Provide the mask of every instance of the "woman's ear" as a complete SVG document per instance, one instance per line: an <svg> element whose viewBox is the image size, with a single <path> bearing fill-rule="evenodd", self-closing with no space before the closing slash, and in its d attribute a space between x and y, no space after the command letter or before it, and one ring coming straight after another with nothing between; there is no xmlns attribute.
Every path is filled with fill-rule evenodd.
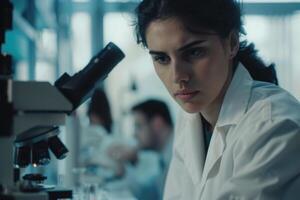
<svg viewBox="0 0 300 200"><path fill-rule="evenodd" d="M233 58L236 56L239 50L239 44L240 44L239 40L239 36L238 32L233 30L233 32L232 30L229 36L230 52L230 57Z"/></svg>

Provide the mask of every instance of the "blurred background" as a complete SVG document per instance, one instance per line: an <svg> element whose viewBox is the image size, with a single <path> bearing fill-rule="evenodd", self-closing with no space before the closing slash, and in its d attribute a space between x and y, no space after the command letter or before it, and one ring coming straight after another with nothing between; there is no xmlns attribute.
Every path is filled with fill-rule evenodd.
<svg viewBox="0 0 300 200"><path fill-rule="evenodd" d="M111 106L115 132L122 137L130 137L133 133L129 111L134 103L150 98L162 99L169 105L174 121L176 117L177 107L168 95L164 87L155 74L151 60L146 50L136 45L133 27L133 11L139 1L134 0L12 0L14 7L13 30L6 33L6 41L3 51L13 56L14 80L33 80L54 82L62 73L67 72L71 75L84 67L93 55L103 48L107 43L111 41L118 45L126 54L125 58L110 74L101 87L106 90ZM268 63L275 63L280 86L289 91L300 100L300 0L243 0L244 25L247 33L246 39L255 43L261 57ZM68 168L68 162L76 160L76 140L79 136L78 127L88 124L88 119L86 114L87 104L83 104L70 119L62 135L70 149L70 156L53 169L63 176ZM74 179L65 178L65 182L74 183ZM59 181L57 177L54 181Z"/></svg>

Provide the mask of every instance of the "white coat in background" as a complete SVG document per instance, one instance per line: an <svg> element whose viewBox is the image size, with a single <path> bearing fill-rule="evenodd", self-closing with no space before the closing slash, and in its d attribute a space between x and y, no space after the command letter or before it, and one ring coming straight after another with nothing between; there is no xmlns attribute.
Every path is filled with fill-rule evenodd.
<svg viewBox="0 0 300 200"><path fill-rule="evenodd" d="M109 134L103 126L99 125L88 125L90 126L83 127L81 136L80 141L80 152L79 159L82 166L85 170L85 174L83 176L85 181L96 182L101 183L99 182L104 182L108 179L115 177L119 168L118 163L108 155L107 150L112 144L118 141L116 137L112 134Z"/></svg>
<svg viewBox="0 0 300 200"><path fill-rule="evenodd" d="M286 200L300 199L300 106L298 101L284 90L272 84L255 81L251 78L247 70L240 64L236 70L232 81L226 93L216 125L214 129L207 156L205 161L204 140L202 130L202 125L199 114L192 114L184 113L179 117L175 132L175 140L173 150L173 156L170 167L165 188L164 200L277 200L281 199Z"/></svg>

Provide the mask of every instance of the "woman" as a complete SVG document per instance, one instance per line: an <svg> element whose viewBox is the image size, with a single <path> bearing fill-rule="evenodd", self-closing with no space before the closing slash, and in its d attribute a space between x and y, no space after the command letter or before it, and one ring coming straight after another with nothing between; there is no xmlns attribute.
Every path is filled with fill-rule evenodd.
<svg viewBox="0 0 300 200"><path fill-rule="evenodd" d="M294 199L300 195L300 161L298 154L300 150L300 106L298 101L288 93L277 86L277 79L273 66L267 67L255 54L254 46L239 41L239 35L243 32L240 9L238 3L232 0L143 0L136 9L137 18L136 29L138 43L142 43L148 49L153 61L156 72L173 98L184 110L176 124L174 150L165 188L164 199L202 200L255 199Z"/></svg>

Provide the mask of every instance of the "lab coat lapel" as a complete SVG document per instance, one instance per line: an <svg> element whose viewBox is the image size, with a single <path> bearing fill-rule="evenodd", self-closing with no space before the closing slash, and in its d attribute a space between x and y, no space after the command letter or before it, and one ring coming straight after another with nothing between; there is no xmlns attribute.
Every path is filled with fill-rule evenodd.
<svg viewBox="0 0 300 200"><path fill-rule="evenodd" d="M219 127L221 128L215 128L215 129L213 133L209 149L207 154L204 168L201 183L201 190L202 190L209 175L211 173L214 171L217 172L219 164L223 154L225 147L225 138L226 132L224 131L228 130L224 127L224 128Z"/></svg>
<svg viewBox="0 0 300 200"><path fill-rule="evenodd" d="M184 163L190 176L192 180L194 185L196 185L200 183L204 166L205 157L204 142L202 126L201 119L199 114L186 114L186 119L184 127L182 127L182 131L184 132L183 138L184 142L184 148L180 149L182 150Z"/></svg>

